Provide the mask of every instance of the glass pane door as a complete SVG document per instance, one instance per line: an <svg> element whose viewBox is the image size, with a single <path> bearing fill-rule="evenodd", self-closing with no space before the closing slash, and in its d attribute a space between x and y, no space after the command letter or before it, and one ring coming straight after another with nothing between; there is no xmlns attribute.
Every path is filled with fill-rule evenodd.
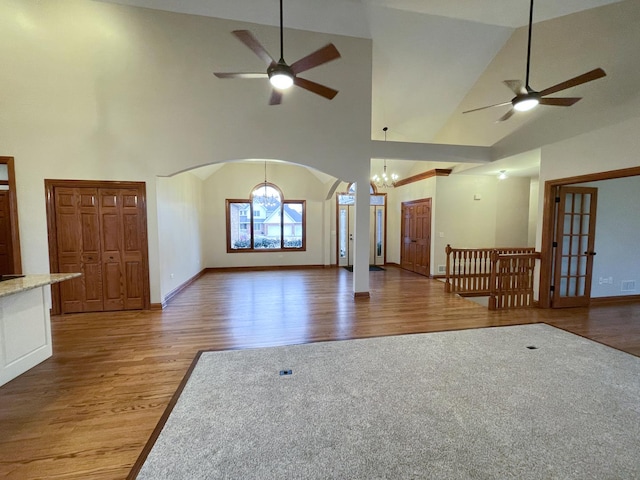
<svg viewBox="0 0 640 480"><path fill-rule="evenodd" d="M587 306L590 300L591 278L593 264L597 194L597 188L575 187L560 187L557 199L558 204L554 248L555 248L554 279L552 298L553 307Z"/></svg>

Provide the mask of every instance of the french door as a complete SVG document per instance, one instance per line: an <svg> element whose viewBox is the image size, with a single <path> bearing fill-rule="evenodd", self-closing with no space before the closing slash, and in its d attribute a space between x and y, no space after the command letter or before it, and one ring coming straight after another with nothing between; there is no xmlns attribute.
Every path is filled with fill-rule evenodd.
<svg viewBox="0 0 640 480"><path fill-rule="evenodd" d="M563 187L557 187L556 204L556 220L553 246L554 250L553 277L551 304L554 308L588 306L590 301L593 261L596 254L594 250L597 200L597 188L581 187Z"/></svg>
<svg viewBox="0 0 640 480"><path fill-rule="evenodd" d="M354 251L355 219L355 191L350 190L346 193L337 195L337 265L348 267L353 265ZM386 194L377 194L371 190L370 201L369 265L384 265L386 261Z"/></svg>

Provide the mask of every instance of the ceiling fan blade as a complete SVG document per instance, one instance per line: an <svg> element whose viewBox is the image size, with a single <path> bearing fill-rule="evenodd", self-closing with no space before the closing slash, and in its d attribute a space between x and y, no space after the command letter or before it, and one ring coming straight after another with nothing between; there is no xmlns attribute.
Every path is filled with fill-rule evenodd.
<svg viewBox="0 0 640 480"><path fill-rule="evenodd" d="M511 103L513 102L509 101L508 102L504 102L487 106L482 107L466 111L463 112L463 114L474 112L490 108L504 106L513 104Z"/></svg>
<svg viewBox="0 0 640 480"><path fill-rule="evenodd" d="M571 106L583 98L581 97L565 97L563 98L541 98L539 102L541 105L560 106L567 107Z"/></svg>
<svg viewBox="0 0 640 480"><path fill-rule="evenodd" d="M502 122L507 120L513 116L515 112L515 109L512 108L505 114L497 120L494 122L497 123Z"/></svg>
<svg viewBox="0 0 640 480"><path fill-rule="evenodd" d="M526 88L524 86L523 82L519 80L506 80L502 82L511 90L511 91L517 95L526 94L527 92Z"/></svg>
<svg viewBox="0 0 640 480"><path fill-rule="evenodd" d="M541 96L545 96L554 93L579 85L604 77L606 74L603 69L598 68L578 76L553 86L539 92Z"/></svg>
<svg viewBox="0 0 640 480"><path fill-rule="evenodd" d="M233 73L217 72L213 72L216 77L225 79L230 78L249 79L264 78L268 78L268 75L265 73L253 73L249 72L243 73Z"/></svg>
<svg viewBox="0 0 640 480"><path fill-rule="evenodd" d="M290 67L293 71L295 75L305 71L341 57L341 56L336 47L331 43L293 63Z"/></svg>
<svg viewBox="0 0 640 480"><path fill-rule="evenodd" d="M282 103L282 92L275 89L273 89L270 97L269 104L270 105L278 105Z"/></svg>
<svg viewBox="0 0 640 480"><path fill-rule="evenodd" d="M276 62L273 58L259 42L253 35L250 31L246 30L236 30L231 33L235 36L250 49L268 65Z"/></svg>
<svg viewBox="0 0 640 480"><path fill-rule="evenodd" d="M337 95L338 91L333 89L309 80L298 77L294 77L294 84L298 86L311 92L324 97L330 100L334 98Z"/></svg>

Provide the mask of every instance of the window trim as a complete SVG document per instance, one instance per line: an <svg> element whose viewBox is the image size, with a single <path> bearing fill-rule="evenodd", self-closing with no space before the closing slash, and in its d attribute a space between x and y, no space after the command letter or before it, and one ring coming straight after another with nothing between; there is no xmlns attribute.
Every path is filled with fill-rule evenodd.
<svg viewBox="0 0 640 480"><path fill-rule="evenodd" d="M254 226L253 203L252 198L249 199L225 199L225 205L226 227L226 241L227 253L250 253L273 252L297 252L306 251L306 200L281 200L281 213L284 211L284 206L288 204L298 204L302 205L301 219L302 227L302 247L287 247L283 246L284 238L284 222L281 220L280 227L280 236L281 248L261 248L257 249L253 247L254 243ZM231 205L236 203L249 204L251 212L250 230L251 248L231 248L231 217L230 213ZM285 217L281 214L281 219Z"/></svg>

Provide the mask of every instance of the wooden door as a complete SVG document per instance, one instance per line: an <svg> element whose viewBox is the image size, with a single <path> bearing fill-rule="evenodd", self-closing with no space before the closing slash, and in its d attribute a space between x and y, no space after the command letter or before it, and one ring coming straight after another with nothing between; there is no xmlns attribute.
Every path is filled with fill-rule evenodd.
<svg viewBox="0 0 640 480"><path fill-rule="evenodd" d="M19 232L17 202L14 162L13 157L0 156L0 198L0 275L7 274L22 274L22 269Z"/></svg>
<svg viewBox="0 0 640 480"><path fill-rule="evenodd" d="M93 188L57 188L55 192L55 202L56 206L55 219L57 228L56 233L56 238L58 249L58 270L52 270L64 273L81 272L82 276L76 279L62 283L60 287L62 313L69 313L95 311L102 311L103 307L102 292L102 276L100 260L99 224L97 200L97 190Z"/></svg>
<svg viewBox="0 0 640 480"><path fill-rule="evenodd" d="M144 215L143 202L139 189L120 189L119 196L122 207L121 214L121 262L124 296L124 309L128 310L145 308L145 281L148 277L145 252L147 248L146 233L146 219Z"/></svg>
<svg viewBox="0 0 640 480"><path fill-rule="evenodd" d="M11 229L10 202L9 191L0 191L0 275L15 273L14 271L13 258L13 251Z"/></svg>
<svg viewBox="0 0 640 480"><path fill-rule="evenodd" d="M431 233L431 199L424 199L416 201L402 203L402 207L401 230L402 234L401 243L401 267L408 270L427 276L430 274L430 255Z"/></svg>
<svg viewBox="0 0 640 480"><path fill-rule="evenodd" d="M407 270L414 271L416 252L416 239L415 241L416 224L415 205L402 203L401 231L402 233L401 254L401 267Z"/></svg>
<svg viewBox="0 0 640 480"><path fill-rule="evenodd" d="M47 209L49 220L50 239L51 271L70 272L81 272L83 277L62 283L53 292L53 313L66 313L100 311L112 311L148 308L148 279L146 225L144 206L144 186L138 183L135 188L122 188L120 182L112 182L118 185L111 187L109 182L47 181L48 196ZM95 186L79 186L87 183Z"/></svg>
<svg viewBox="0 0 640 480"><path fill-rule="evenodd" d="M591 282L594 254L595 230L597 199L597 188L575 187L559 187L556 199L557 208L556 213L555 239L553 245L555 250L553 270L552 307L567 307L588 306L590 301Z"/></svg>

